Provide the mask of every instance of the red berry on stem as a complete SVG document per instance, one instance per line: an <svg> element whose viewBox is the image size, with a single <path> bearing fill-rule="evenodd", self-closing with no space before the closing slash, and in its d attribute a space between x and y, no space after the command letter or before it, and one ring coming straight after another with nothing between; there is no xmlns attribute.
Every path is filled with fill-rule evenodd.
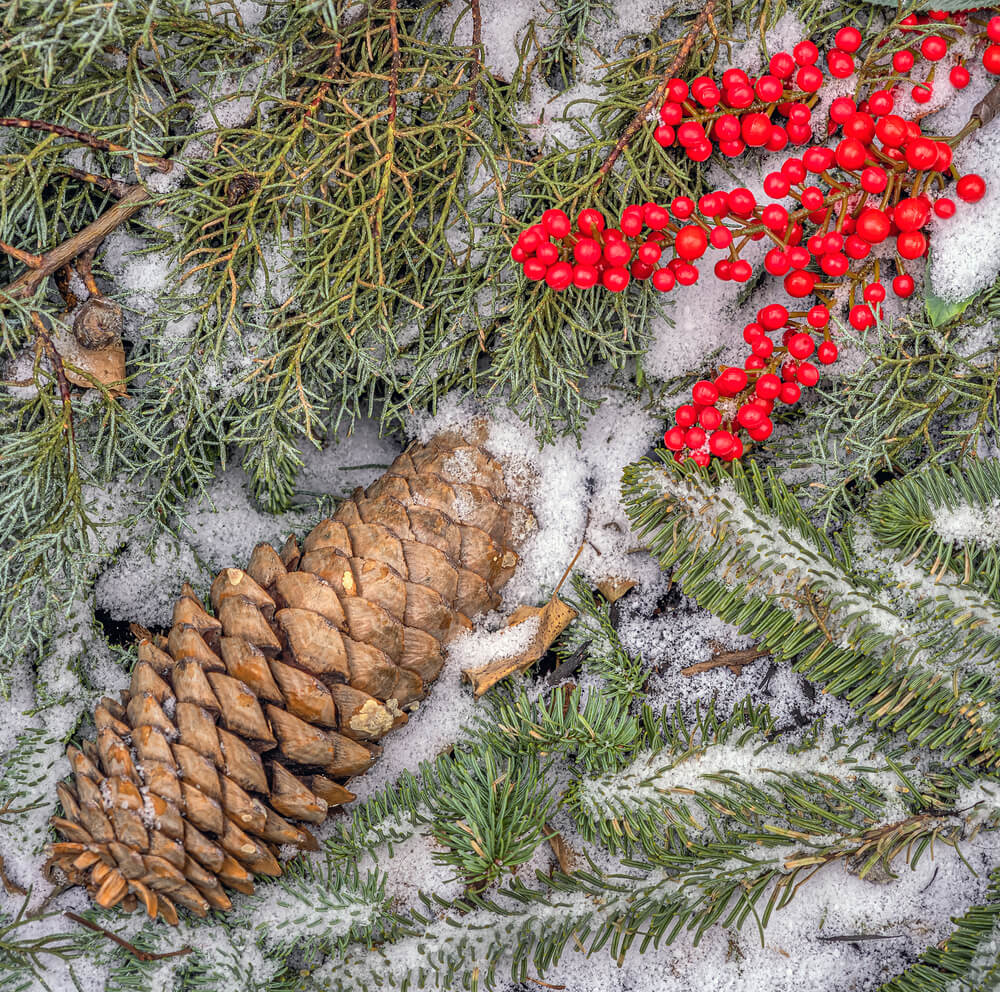
<svg viewBox="0 0 1000 992"><path fill-rule="evenodd" d="M652 282L655 289L662 292L670 291L674 287L676 280L673 272L668 268L660 268L653 273Z"/></svg>
<svg viewBox="0 0 1000 992"><path fill-rule="evenodd" d="M856 106L853 100L847 96L842 96L834 99L831 104L830 111L830 116L831 120L838 124L844 124L856 110Z"/></svg>
<svg viewBox="0 0 1000 992"><path fill-rule="evenodd" d="M907 73L913 67L915 60L913 53L908 50L902 50L895 53L892 60L894 70L898 73L903 74Z"/></svg>
<svg viewBox="0 0 1000 992"><path fill-rule="evenodd" d="M690 198L685 196L678 196L671 201L670 210L678 220L686 220L694 213L695 207L694 201Z"/></svg>
<svg viewBox="0 0 1000 992"><path fill-rule="evenodd" d="M524 263L523 270L525 277L532 281L539 281L545 278L548 269L547 265L536 258L527 258Z"/></svg>
<svg viewBox="0 0 1000 992"><path fill-rule="evenodd" d="M787 79L795 72L795 60L787 52L779 52L772 56L769 62L769 69L771 74L781 79Z"/></svg>
<svg viewBox="0 0 1000 992"><path fill-rule="evenodd" d="M960 178L956 185L956 192L959 198L966 202L977 202L984 196L986 187L985 182L982 177L974 173L970 173Z"/></svg>
<svg viewBox="0 0 1000 992"><path fill-rule="evenodd" d="M947 197L939 197L934 204L934 211L936 215L944 219L948 219L954 215L957 209L954 201Z"/></svg>
<svg viewBox="0 0 1000 992"><path fill-rule="evenodd" d="M869 111L877 117L881 117L888 114L892 111L894 104L894 99L892 93L888 90L879 90L872 93L868 99L868 105Z"/></svg>
<svg viewBox="0 0 1000 992"><path fill-rule="evenodd" d="M625 266L631 259L632 254L631 249L627 243L623 241L609 239L604 246L603 253L604 258L610 266L615 267Z"/></svg>
<svg viewBox="0 0 1000 992"><path fill-rule="evenodd" d="M910 167L918 171L923 171L931 168L937 163L938 151L935 142L928 138L920 137L909 141L905 150L905 155L907 163Z"/></svg>
<svg viewBox="0 0 1000 992"><path fill-rule="evenodd" d="M819 380L819 371L815 366L808 362L802 362L798 367L796 373L796 378L801 385L809 387L815 386Z"/></svg>
<svg viewBox="0 0 1000 992"><path fill-rule="evenodd" d="M982 60L984 68L991 74L1000 74L1000 44L992 44L986 48L983 54Z"/></svg>
<svg viewBox="0 0 1000 992"><path fill-rule="evenodd" d="M925 82L914 85L911 91L911 96L914 101L919 104L924 104L929 102L933 96L933 88L931 82Z"/></svg>
<svg viewBox="0 0 1000 992"><path fill-rule="evenodd" d="M577 226L580 233L590 237L594 237L605 228L605 221L603 215L598 211L592 208L588 208L581 211L577 220Z"/></svg>
<svg viewBox="0 0 1000 992"><path fill-rule="evenodd" d="M781 381L778 376L768 373L759 377L754 387L756 395L764 399L774 400L779 395L781 387Z"/></svg>
<svg viewBox="0 0 1000 992"><path fill-rule="evenodd" d="M627 269L615 266L605 270L601 277L602 285L610 291L615 292L621 292L626 288L630 280L630 275Z"/></svg>
<svg viewBox="0 0 1000 992"><path fill-rule="evenodd" d="M927 236L921 231L903 231L897 237L896 245L898 253L905 259L910 260L918 258L926 253L928 245Z"/></svg>
<svg viewBox="0 0 1000 992"><path fill-rule="evenodd" d="M685 435L685 443L688 448L692 450L698 449L705 443L707 436L705 430L696 426L689 429Z"/></svg>
<svg viewBox="0 0 1000 992"><path fill-rule="evenodd" d="M573 284L580 288L589 288L595 285L600 278L598 270L595 266L587 264L577 264L573 270Z"/></svg>
<svg viewBox="0 0 1000 992"><path fill-rule="evenodd" d="M798 401L801 395L801 389L796 383L792 382L783 383L779 394L779 398L782 403L789 405L793 404Z"/></svg>
<svg viewBox="0 0 1000 992"><path fill-rule="evenodd" d="M956 65L949 71L949 80L952 86L957 89L963 89L969 84L971 77L964 65Z"/></svg>
<svg viewBox="0 0 1000 992"><path fill-rule="evenodd" d="M817 350L817 357L819 362L823 364L831 364L835 362L838 356L838 349L835 343L831 341L824 341L819 346Z"/></svg>
<svg viewBox="0 0 1000 992"><path fill-rule="evenodd" d="M566 262L557 262L550 266L545 276L545 280L548 286L554 290L558 291L566 288L573 282L574 274L573 266Z"/></svg>
<svg viewBox="0 0 1000 992"><path fill-rule="evenodd" d="M810 39L805 39L794 46L792 54L796 62L799 66L813 65L817 60L819 56L819 51L816 45Z"/></svg>
<svg viewBox="0 0 1000 992"><path fill-rule="evenodd" d="M561 239L567 236L573 227L567 214L561 209L552 208L543 212L541 222L550 236Z"/></svg>
<svg viewBox="0 0 1000 992"><path fill-rule="evenodd" d="M719 427L722 421L722 414L713 406L707 406L699 412L698 421L702 427L708 430L713 430Z"/></svg>
<svg viewBox="0 0 1000 992"><path fill-rule="evenodd" d="M727 431L721 430L714 431L709 439L709 449L711 453L719 457L723 457L729 454L735 447L735 439L732 434Z"/></svg>
<svg viewBox="0 0 1000 992"><path fill-rule="evenodd" d="M830 315L828 308L820 303L810 308L807 314L807 321L812 328L821 329L829 323Z"/></svg>
<svg viewBox="0 0 1000 992"><path fill-rule="evenodd" d="M577 262L589 265L596 265L602 256L602 249L600 244L596 240L586 237L581 237L574 246L573 251L574 258Z"/></svg>
<svg viewBox="0 0 1000 992"><path fill-rule="evenodd" d="M672 101L676 103L681 103L688 98L689 90L688 84L680 78L674 77L669 80L667 88L667 97Z"/></svg>
<svg viewBox="0 0 1000 992"><path fill-rule="evenodd" d="M719 397L719 391L715 384L706 380L699 380L692 388L692 396L694 403L703 406L707 406L714 405Z"/></svg>
<svg viewBox="0 0 1000 992"><path fill-rule="evenodd" d="M550 266L557 262L559 258L559 252L557 246L549 242L542 242L538 247L536 251L536 258L545 265Z"/></svg>
<svg viewBox="0 0 1000 992"><path fill-rule="evenodd" d="M895 295L901 298L907 298L913 293L915 286L915 280L908 274L904 273L898 275L893 279L892 286Z"/></svg>
<svg viewBox="0 0 1000 992"><path fill-rule="evenodd" d="M991 17L987 24L987 35L990 40L994 42L1000 43L1000 15L996 15Z"/></svg>
<svg viewBox="0 0 1000 992"><path fill-rule="evenodd" d="M921 41L921 54L929 61L938 61L947 54L948 44L945 38L939 35L928 35Z"/></svg>
<svg viewBox="0 0 1000 992"><path fill-rule="evenodd" d="M527 253L525 251L518 243L512 246L510 254L513 260L519 263L523 263L527 257Z"/></svg>
<svg viewBox="0 0 1000 992"><path fill-rule="evenodd" d="M814 349L814 342L810 335L803 333L793 334L787 345L788 352L795 358L802 359L809 357L812 353Z"/></svg>
<svg viewBox="0 0 1000 992"><path fill-rule="evenodd" d="M845 52L852 53L857 51L861 44L862 40L862 34L858 29L852 26L846 26L839 29L834 36L834 42L837 47Z"/></svg>
<svg viewBox="0 0 1000 992"><path fill-rule="evenodd" d="M685 433L682 427L673 427L666 431L664 435L664 443L666 448L673 451L679 451L684 447L685 439Z"/></svg>
<svg viewBox="0 0 1000 992"><path fill-rule="evenodd" d="M835 48L828 52L826 58L827 66L830 74L836 78L847 78L853 73L855 66L854 60L851 55L841 50Z"/></svg>

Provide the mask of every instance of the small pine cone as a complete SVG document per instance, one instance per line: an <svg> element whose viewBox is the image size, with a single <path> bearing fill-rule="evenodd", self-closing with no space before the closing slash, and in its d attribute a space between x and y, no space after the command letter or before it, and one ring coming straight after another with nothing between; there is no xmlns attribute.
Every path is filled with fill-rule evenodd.
<svg viewBox="0 0 1000 992"><path fill-rule="evenodd" d="M378 740L407 721L406 706L423 697L443 665L442 645L472 625L470 618L499 604L498 591L514 572L518 538L533 521L527 509L509 500L501 466L476 443L450 433L409 448L367 492L359 490L299 544L291 537L280 552L265 543L256 547L246 570L227 568L212 582L210 614L187 584L176 604L169 636L141 639L130 687L118 702L104 697L94 713L98 739L67 748L73 779L57 785L64 815L51 821L64 841L52 844L50 858L73 883L84 884L101 907L143 908L175 924L179 905L199 915L231 906L225 888L252 893L254 874L279 876L278 844L313 850L318 845L305 824L322 824L330 808L355 798L344 784L367 769L380 752Z"/></svg>

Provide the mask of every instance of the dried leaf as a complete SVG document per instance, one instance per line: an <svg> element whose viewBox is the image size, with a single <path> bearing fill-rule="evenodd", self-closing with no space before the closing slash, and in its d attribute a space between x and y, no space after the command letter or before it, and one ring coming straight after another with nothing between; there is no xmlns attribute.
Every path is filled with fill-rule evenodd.
<svg viewBox="0 0 1000 992"><path fill-rule="evenodd" d="M75 385L87 388L94 388L94 380L107 387L112 395L121 396L126 395L125 384L126 366L124 349L119 338L110 345L99 349L89 349L82 346L71 333L53 327L49 335L63 362L67 379ZM81 375L76 369L80 370L87 375Z"/></svg>
<svg viewBox="0 0 1000 992"><path fill-rule="evenodd" d="M613 603L618 600L634 587L636 583L632 580L618 578L611 576L597 583L596 587L599 591L609 603Z"/></svg>
<svg viewBox="0 0 1000 992"><path fill-rule="evenodd" d="M462 673L464 678L472 684L476 697L480 696L502 679L516 672L523 672L546 653L554 641L577 615L576 611L561 600L556 593L543 607L520 606L512 613L508 622L508 628L535 618L539 619L538 628L527 649L520 654L507 658L497 659L478 668L464 669Z"/></svg>
<svg viewBox="0 0 1000 992"><path fill-rule="evenodd" d="M550 846L558 861L560 868L564 873L569 874L574 871L577 857L576 853L559 832L546 823L547 836Z"/></svg>

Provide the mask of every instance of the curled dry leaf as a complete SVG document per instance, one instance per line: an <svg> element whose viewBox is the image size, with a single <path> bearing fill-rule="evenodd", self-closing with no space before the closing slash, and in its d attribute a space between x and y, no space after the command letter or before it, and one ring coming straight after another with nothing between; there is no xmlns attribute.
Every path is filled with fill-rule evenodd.
<svg viewBox="0 0 1000 992"><path fill-rule="evenodd" d="M610 576L597 583L597 589L609 603L613 603L623 597L627 592L633 588L636 584L634 580L624 579L613 576Z"/></svg>
<svg viewBox="0 0 1000 992"><path fill-rule="evenodd" d="M67 379L75 385L94 389L95 381L107 387L112 395L121 396L126 394L125 383L126 368L124 348L120 339L115 337L111 344L101 348L87 348L80 344L73 333L53 327L50 336L63 361Z"/></svg>
<svg viewBox="0 0 1000 992"><path fill-rule="evenodd" d="M475 696L479 697L499 681L516 672L523 672L546 653L554 641L577 615L575 610L559 598L556 592L543 607L520 606L512 613L508 623L508 628L532 619L539 618L538 628L527 649L516 655L495 660L477 668L463 669L463 677L472 684Z"/></svg>

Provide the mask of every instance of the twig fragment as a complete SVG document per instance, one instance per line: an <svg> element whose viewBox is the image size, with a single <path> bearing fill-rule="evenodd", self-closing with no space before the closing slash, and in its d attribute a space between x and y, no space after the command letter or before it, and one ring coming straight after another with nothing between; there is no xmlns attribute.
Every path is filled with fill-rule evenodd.
<svg viewBox="0 0 1000 992"><path fill-rule="evenodd" d="M737 651L729 651L718 653L708 660L681 669L681 674L689 677L722 667L727 667L735 675L741 675L743 668L751 664L760 658L770 655L769 651L750 648Z"/></svg>
<svg viewBox="0 0 1000 992"><path fill-rule="evenodd" d="M186 945L180 949L168 952L154 953L142 950L111 931L71 911L67 911L63 914L72 921L104 936L133 955L142 962L149 962L177 957L192 953L192 948Z"/></svg>
<svg viewBox="0 0 1000 992"><path fill-rule="evenodd" d="M683 65L690 54L696 40L713 15L716 0L707 0L705 6L685 36L677 53L665 71L662 80L647 101L631 121L600 168L594 186L599 186L610 171L618 158L645 123L650 113L663 102L670 80Z"/></svg>

